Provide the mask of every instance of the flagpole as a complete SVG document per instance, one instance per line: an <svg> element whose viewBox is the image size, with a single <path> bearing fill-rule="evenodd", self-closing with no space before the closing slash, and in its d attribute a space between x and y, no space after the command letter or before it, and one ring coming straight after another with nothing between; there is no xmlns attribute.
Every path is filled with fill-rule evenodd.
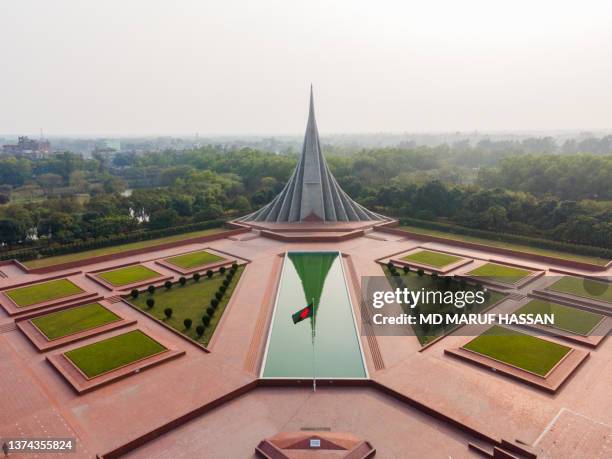
<svg viewBox="0 0 612 459"><path fill-rule="evenodd" d="M312 360L313 364L313 392L316 392L316 381L315 360L315 332L314 313L315 309L314 296L312 299L313 317L312 338L312 346L313 356Z"/></svg>

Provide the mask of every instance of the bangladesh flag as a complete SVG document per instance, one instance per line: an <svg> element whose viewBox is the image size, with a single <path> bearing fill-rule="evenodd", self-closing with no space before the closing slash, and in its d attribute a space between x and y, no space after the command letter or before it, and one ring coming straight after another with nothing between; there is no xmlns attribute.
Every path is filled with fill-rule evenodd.
<svg viewBox="0 0 612 459"><path fill-rule="evenodd" d="M288 255L293 264L302 284L305 300L309 305L296 314L302 313L306 309L310 307L311 311L305 317L299 318L298 322L306 317L310 317L313 336L315 332L317 314L322 293L327 275L333 263L338 256L338 252L305 252L301 253L291 252ZM296 315L293 315L294 323L296 319Z"/></svg>
<svg viewBox="0 0 612 459"><path fill-rule="evenodd" d="M312 317L314 312L313 304L309 303L307 306L293 314L292 317L293 323L296 324L307 318Z"/></svg>

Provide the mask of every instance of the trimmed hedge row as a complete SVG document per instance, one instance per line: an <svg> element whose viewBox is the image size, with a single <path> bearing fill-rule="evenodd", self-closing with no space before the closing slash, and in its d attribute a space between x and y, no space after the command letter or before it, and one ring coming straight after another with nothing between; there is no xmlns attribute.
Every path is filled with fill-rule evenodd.
<svg viewBox="0 0 612 459"><path fill-rule="evenodd" d="M537 248L560 251L589 256L612 259L612 249L601 248L597 247L567 243L512 234L492 232L437 222L427 221L410 218L404 218L399 222L403 225L415 226L422 228L447 232L461 235L477 237L503 242L515 243Z"/></svg>
<svg viewBox="0 0 612 459"><path fill-rule="evenodd" d="M217 291L214 296L210 301L210 305L206 309L204 314L202 317L202 334L198 332L198 336L201 336L206 328L210 323L214 314L222 299L234 276L237 271L238 267L237 263L233 263L231 268L226 274L226 268L222 266L219 270L220 275L225 275L222 284Z"/></svg>
<svg viewBox="0 0 612 459"><path fill-rule="evenodd" d="M189 225L161 229L148 231L141 231L125 234L121 234L107 238L103 237L89 240L76 242L59 246L41 247L30 248L17 251L13 251L0 254L0 261L16 258L20 261L25 261L43 257L53 256L79 252L122 244L154 239L184 233L214 228L221 227L225 222L225 220L220 219L206 222L202 222Z"/></svg>
<svg viewBox="0 0 612 459"><path fill-rule="evenodd" d="M204 314L201 318L201 324L197 326L195 330L198 337L202 336L209 325L215 312L232 281L239 267L237 263L233 263L228 271L223 265L218 271L220 275L225 277L214 296L211 300L208 307L206 307ZM193 323L192 318L186 318L183 322L185 329L190 329ZM148 298L146 303L148 309L154 308L155 303L154 298ZM164 308L164 314L168 319L172 316L173 312L172 308ZM130 294L134 299L138 298L140 293L138 289L133 289ZM150 295L154 295L156 288L151 284L146 290ZM181 286L185 286L187 282L186 278L181 276L177 283ZM164 285L168 291L175 285L168 279ZM201 277L199 273L195 273L192 278L194 282L199 282ZM207 277L211 278L213 274L213 270L207 270Z"/></svg>

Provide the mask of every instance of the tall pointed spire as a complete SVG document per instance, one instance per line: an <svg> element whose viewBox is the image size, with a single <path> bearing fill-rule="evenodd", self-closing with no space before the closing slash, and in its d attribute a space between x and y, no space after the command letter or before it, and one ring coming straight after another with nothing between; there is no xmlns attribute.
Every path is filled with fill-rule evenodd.
<svg viewBox="0 0 612 459"><path fill-rule="evenodd" d="M340 187L331 173L321 151L319 138L315 115L313 90L311 84L309 112L305 135L300 159L290 179L282 191L270 203L259 210L238 220L238 221L286 222L319 221L326 222L353 221L368 221L387 220L385 217L370 211L352 200Z"/></svg>

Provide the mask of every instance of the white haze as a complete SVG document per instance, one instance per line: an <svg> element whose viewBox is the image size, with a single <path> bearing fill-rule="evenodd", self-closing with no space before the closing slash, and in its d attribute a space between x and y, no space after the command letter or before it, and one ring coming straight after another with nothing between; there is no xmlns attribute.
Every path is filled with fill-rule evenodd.
<svg viewBox="0 0 612 459"><path fill-rule="evenodd" d="M221 134L300 134L305 126L308 84L314 83L319 125L322 132L400 132L492 130L602 129L612 128L612 2L576 1L382 1L200 0L196 1L108 0L98 2L78 0L2 0L0 7L0 134L38 133L39 128L52 135Z"/></svg>

